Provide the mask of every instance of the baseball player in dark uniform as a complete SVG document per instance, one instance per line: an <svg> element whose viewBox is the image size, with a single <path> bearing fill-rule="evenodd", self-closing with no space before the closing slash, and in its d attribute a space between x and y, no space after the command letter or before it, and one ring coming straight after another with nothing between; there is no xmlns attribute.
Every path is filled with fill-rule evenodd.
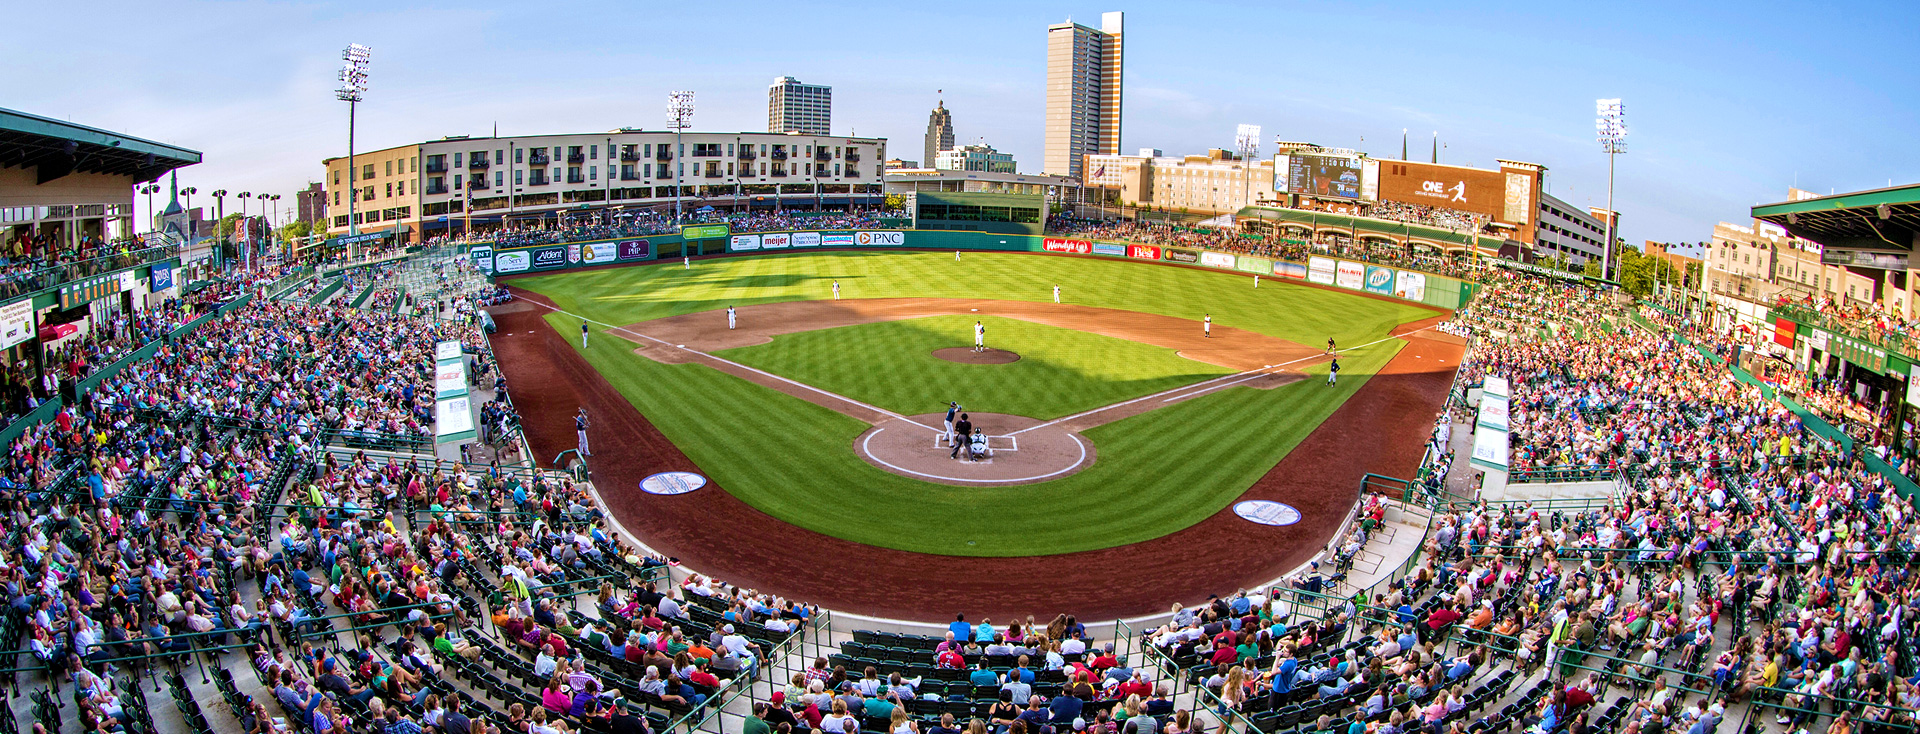
<svg viewBox="0 0 1920 734"><path fill-rule="evenodd" d="M586 409L582 406L575 418L576 429L578 437L578 451L581 456L591 456L587 432L589 425Z"/></svg>

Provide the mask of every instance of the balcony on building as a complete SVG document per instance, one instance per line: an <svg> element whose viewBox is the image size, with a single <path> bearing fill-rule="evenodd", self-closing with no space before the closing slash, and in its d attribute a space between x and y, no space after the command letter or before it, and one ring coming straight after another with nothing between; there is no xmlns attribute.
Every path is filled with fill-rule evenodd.
<svg viewBox="0 0 1920 734"><path fill-rule="evenodd" d="M786 151L780 148L774 148L770 154L771 160L782 161L787 159L788 155Z"/></svg>
<svg viewBox="0 0 1920 734"><path fill-rule="evenodd" d="M644 177L641 173L628 171L620 174L619 180L626 181L634 181L643 180Z"/></svg>
<svg viewBox="0 0 1920 734"><path fill-rule="evenodd" d="M430 159L426 165L425 172L430 173L443 173L447 171L447 167L444 160L434 160Z"/></svg>
<svg viewBox="0 0 1920 734"><path fill-rule="evenodd" d="M655 161L669 161L672 157L672 151L664 145L662 145L656 149L655 156Z"/></svg>
<svg viewBox="0 0 1920 734"><path fill-rule="evenodd" d="M704 172L704 178L723 178L727 175L722 171L715 169L711 169Z"/></svg>
<svg viewBox="0 0 1920 734"><path fill-rule="evenodd" d="M543 149L530 152L528 161L532 165L546 165L550 163L550 159L547 153Z"/></svg>
<svg viewBox="0 0 1920 734"><path fill-rule="evenodd" d="M854 167L849 167L844 170L844 176L850 178L858 178L862 176L858 168Z"/></svg>
<svg viewBox="0 0 1920 734"><path fill-rule="evenodd" d="M489 168L490 164L487 158L483 156L477 156L469 160L468 167L471 170L483 170Z"/></svg>
<svg viewBox="0 0 1920 734"><path fill-rule="evenodd" d="M429 183L424 190L426 195L439 195L448 193L448 189L444 183L434 184L436 183Z"/></svg>
<svg viewBox="0 0 1920 734"><path fill-rule="evenodd" d="M566 182L570 184L580 184L586 182L586 178L580 174L571 174L566 178Z"/></svg>
<svg viewBox="0 0 1920 734"><path fill-rule="evenodd" d="M479 189L488 189L490 186L488 180L483 176L479 177L476 177L469 182L469 188L478 190Z"/></svg>
<svg viewBox="0 0 1920 734"><path fill-rule="evenodd" d="M769 174L773 177L785 177L789 174L783 169L776 168Z"/></svg>
<svg viewBox="0 0 1920 734"><path fill-rule="evenodd" d="M750 161L755 160L756 156L755 152L749 147L743 146L738 149L737 157L739 160Z"/></svg>
<svg viewBox="0 0 1920 734"><path fill-rule="evenodd" d="M641 156L639 150L623 150L620 154L619 160L626 162L631 162L641 160Z"/></svg>
<svg viewBox="0 0 1920 734"><path fill-rule="evenodd" d="M547 185L551 182L544 172L535 171L530 174L528 178L528 185L537 186Z"/></svg>
<svg viewBox="0 0 1920 734"><path fill-rule="evenodd" d="M846 161L851 162L857 162L861 160L859 153L854 150L850 149L846 151L845 156Z"/></svg>
<svg viewBox="0 0 1920 734"><path fill-rule="evenodd" d="M814 157L816 161L828 161L832 160L832 155L830 151L824 147L821 147L816 149Z"/></svg>
<svg viewBox="0 0 1920 734"><path fill-rule="evenodd" d="M568 163L578 164L585 162L586 158L583 153L573 152L568 154L566 159Z"/></svg>

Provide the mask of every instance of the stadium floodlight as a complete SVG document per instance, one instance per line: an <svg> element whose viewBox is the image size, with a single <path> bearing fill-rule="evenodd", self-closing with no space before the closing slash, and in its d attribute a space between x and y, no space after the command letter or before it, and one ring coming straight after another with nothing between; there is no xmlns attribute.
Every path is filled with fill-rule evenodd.
<svg viewBox="0 0 1920 734"><path fill-rule="evenodd" d="M683 185L684 163L681 159L684 149L681 143L681 136L685 129L690 127L695 108L694 91L675 91L670 93L668 101L668 126L675 131L675 149L670 158L675 174L674 211L676 224L680 224L681 214L681 200Z"/></svg>
<svg viewBox="0 0 1920 734"><path fill-rule="evenodd" d="M1236 148L1242 160L1245 181L1243 197L1243 205L1252 205L1250 189L1253 176L1253 159L1259 154L1261 130L1261 125L1239 124L1236 133Z"/></svg>
<svg viewBox="0 0 1920 734"><path fill-rule="evenodd" d="M1625 121L1624 106L1620 98L1596 99L1596 131L1604 152L1608 155L1609 169L1607 208L1606 237L1603 243L1603 278L1611 279L1611 255L1614 249L1615 232L1618 215L1614 207L1614 163L1616 155L1626 152L1627 127Z"/></svg>
<svg viewBox="0 0 1920 734"><path fill-rule="evenodd" d="M355 43L348 46L343 52L342 58L346 62L337 75L343 86L336 91L336 99L349 102L349 147L347 179L349 190L349 235L358 235L357 194L354 143L357 106L368 86L371 47Z"/></svg>

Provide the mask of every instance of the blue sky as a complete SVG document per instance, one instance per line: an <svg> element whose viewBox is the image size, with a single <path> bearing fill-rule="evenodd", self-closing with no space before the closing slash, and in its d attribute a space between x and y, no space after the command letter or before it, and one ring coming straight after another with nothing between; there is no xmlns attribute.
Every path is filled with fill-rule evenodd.
<svg viewBox="0 0 1920 734"><path fill-rule="evenodd" d="M1907 35L1920 24L1916 3L1244 3L1061 4L1053 2L640 4L564 1L456 3L18 3L7 11L10 26L42 31L12 34L0 47L0 105L199 149L208 161L182 173L182 185L291 194L345 148L345 104L332 100L339 50L351 41L375 47L372 85L359 117L359 144L367 149L456 134L529 134L662 126L666 92L689 88L699 93L698 130L763 130L766 86L780 74L834 86L834 133L888 136L893 156L918 158L927 114L941 88L960 142L989 141L1037 173L1042 142L1045 25L1071 18L1097 27L1102 11L1127 11L1125 151L1152 146L1171 154L1230 146L1237 122L1263 125L1269 154L1275 135L1397 158L1402 128L1409 129L1414 158L1424 159L1437 129L1444 163L1490 166L1499 157L1547 165L1550 192L1577 205L1605 205L1606 162L1593 139L1593 99L1624 97L1632 130L1629 153L1619 160L1616 200L1627 240L1701 241L1719 220L1744 221L1751 204L1784 200L1789 185L1825 193L1920 181L1920 88L1920 53Z"/></svg>

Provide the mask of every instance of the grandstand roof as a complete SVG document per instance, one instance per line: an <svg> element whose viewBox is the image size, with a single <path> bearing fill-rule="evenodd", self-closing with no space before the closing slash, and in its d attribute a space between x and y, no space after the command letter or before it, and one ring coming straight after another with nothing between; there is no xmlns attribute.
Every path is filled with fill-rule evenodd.
<svg viewBox="0 0 1920 734"><path fill-rule="evenodd" d="M128 176L139 182L150 181L171 170L201 162L203 155L199 152L100 129L16 111L0 108L0 167L37 168L37 183L43 184L76 172Z"/></svg>
<svg viewBox="0 0 1920 734"><path fill-rule="evenodd" d="M1756 206L1752 208L1752 217L1784 227L1790 234L1831 247L1910 251L1914 247L1916 233L1920 231L1920 184L1907 185Z"/></svg>

